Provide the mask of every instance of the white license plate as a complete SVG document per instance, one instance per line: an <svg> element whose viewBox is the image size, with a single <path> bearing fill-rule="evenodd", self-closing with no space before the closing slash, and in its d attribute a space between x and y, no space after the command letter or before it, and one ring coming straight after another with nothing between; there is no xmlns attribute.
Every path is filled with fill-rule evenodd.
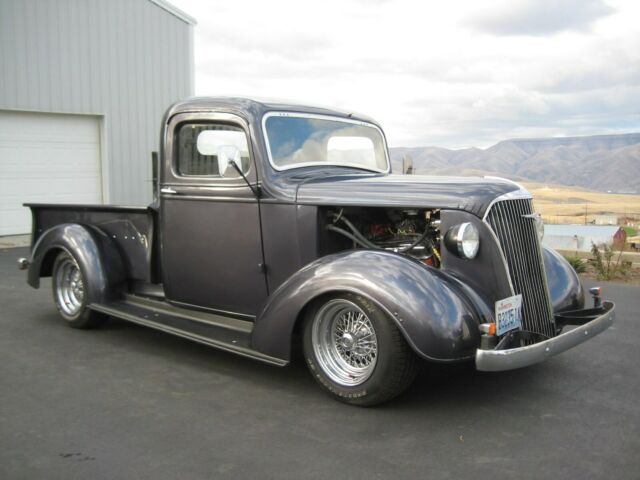
<svg viewBox="0 0 640 480"><path fill-rule="evenodd" d="M514 296L500 300L495 303L496 334L499 336L511 330L520 328L522 324L522 295L519 294Z"/></svg>

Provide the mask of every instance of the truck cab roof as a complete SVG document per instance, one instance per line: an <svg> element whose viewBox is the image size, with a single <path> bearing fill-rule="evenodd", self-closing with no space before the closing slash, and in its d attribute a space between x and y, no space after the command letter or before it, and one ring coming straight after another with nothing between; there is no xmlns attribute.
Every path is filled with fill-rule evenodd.
<svg viewBox="0 0 640 480"><path fill-rule="evenodd" d="M173 104L167 111L166 120L177 114L195 112L220 111L231 112L242 115L250 121L259 121L265 113L273 111L287 111L331 116L358 120L379 126L378 122L365 115L349 111L298 103L286 100L239 97L231 96L229 97L192 97L181 100Z"/></svg>

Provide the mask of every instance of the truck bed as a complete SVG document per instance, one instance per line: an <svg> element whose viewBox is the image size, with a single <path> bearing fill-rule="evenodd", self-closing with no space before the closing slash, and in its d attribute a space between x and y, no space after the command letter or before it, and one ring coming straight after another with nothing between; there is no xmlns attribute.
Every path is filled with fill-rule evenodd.
<svg viewBox="0 0 640 480"><path fill-rule="evenodd" d="M157 215L155 210L151 207L143 207L100 205L35 204L24 204L32 210L32 231L31 248L35 245L44 232L57 225L68 223L74 223L90 227L100 233L108 236L114 242L121 254L131 281L156 282L155 258L154 251L156 230L155 226Z"/></svg>

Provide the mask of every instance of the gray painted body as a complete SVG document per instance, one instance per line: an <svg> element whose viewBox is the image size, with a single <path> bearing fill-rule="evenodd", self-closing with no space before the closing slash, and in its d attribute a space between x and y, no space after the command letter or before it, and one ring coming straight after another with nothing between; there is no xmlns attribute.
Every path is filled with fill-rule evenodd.
<svg viewBox="0 0 640 480"><path fill-rule="evenodd" d="M119 226L145 214L148 237L154 241L144 252L149 281L162 282L167 302L251 321L250 347L262 355L288 362L295 325L313 301L331 292L350 291L366 296L383 309L398 327L414 350L425 359L447 362L471 358L480 343L479 323L492 321L494 301L512 294L506 265L493 234L481 218L495 199L520 189L515 183L501 179L405 177L365 172L353 168L313 167L277 172L268 163L261 127L262 116L269 111L282 110L346 117L376 123L366 117L304 106L264 103L241 99L193 99L171 106L163 120L160 187L172 188L173 193L161 193L157 221L152 210L109 209ZM461 260L442 249L442 269L434 269L403 255L380 251L356 250L321 256L319 245L319 210L324 206L344 206L441 208L442 228L468 220L480 230L482 248L474 261ZM253 167L247 180L261 191L258 199L241 179L182 177L176 174L172 132L180 123L205 119L223 121L244 129L249 137ZM558 310L581 308L583 300L580 284L570 265L556 255L547 251L545 261L554 308ZM63 224L77 220L86 229L107 233L104 225L88 209L85 216L70 207L52 219L44 206L34 206L34 233L48 226L44 235L73 245L75 232ZM144 255L129 252L127 244L113 243L120 254L130 260L125 263L126 291L136 293L131 266L139 263ZM39 262L56 243L38 243L33 247L30 277L46 274ZM115 283L107 281L100 283L106 290Z"/></svg>
<svg viewBox="0 0 640 480"><path fill-rule="evenodd" d="M578 277L569 263L558 253L551 249L544 247L543 249L545 269L547 276L548 285L554 310L556 313L577 310L583 307L585 302L583 290Z"/></svg>
<svg viewBox="0 0 640 480"><path fill-rule="evenodd" d="M107 238L117 252L129 279L144 282L152 282L153 276L152 248L155 233L154 222L155 213L150 208L70 205L54 205L26 204L33 210L33 225L32 242L34 251L39 252L52 246L50 232L60 225L67 224L78 224L90 229L103 237ZM76 230L69 230L60 238L65 238L67 242L72 242L70 235Z"/></svg>
<svg viewBox="0 0 640 480"><path fill-rule="evenodd" d="M179 16L151 0L68 0L64 1L2 0L0 4L0 110L11 110L96 116L101 122L103 201L109 203L144 205L152 200L150 154L157 149L157 135L158 121L167 105L194 93L193 20L183 15Z"/></svg>
<svg viewBox="0 0 640 480"><path fill-rule="evenodd" d="M389 252L366 250L353 250L323 257L308 265L296 273L273 294L256 322L252 344L257 350L276 357L289 357L289 346L280 342L278 337L284 334L287 338L291 336L293 325L292 318L297 318L300 311L314 300L332 292L344 291L358 294L370 299L385 311L401 331L411 346L425 358L430 360L447 361L471 357L479 342L478 326L481 316L481 306L474 304L464 285L442 271L428 267L413 259Z"/></svg>
<svg viewBox="0 0 640 480"><path fill-rule="evenodd" d="M334 177L326 177L314 178L301 184L297 190L296 199L298 204L410 208L436 208L466 211L480 217L484 214L491 201L500 196L518 189L512 182L469 177L446 177L410 175L359 175L348 178Z"/></svg>
<svg viewBox="0 0 640 480"><path fill-rule="evenodd" d="M103 232L97 229L80 225L76 223L62 223L48 230L42 235L34 245L30 268L28 274L28 282L33 288L38 288L41 276L51 275L51 268L56 256L63 251L74 255L84 276L88 281L84 291L89 304L105 304L117 297L122 283L130 273L126 271L122 258L115 243Z"/></svg>

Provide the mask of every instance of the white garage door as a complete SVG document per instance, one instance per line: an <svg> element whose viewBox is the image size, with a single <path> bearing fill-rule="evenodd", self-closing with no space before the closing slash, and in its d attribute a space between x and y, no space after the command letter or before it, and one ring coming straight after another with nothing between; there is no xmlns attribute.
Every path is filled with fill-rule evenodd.
<svg viewBox="0 0 640 480"><path fill-rule="evenodd" d="M0 111L0 235L28 234L31 230L31 212L21 204L26 203L75 203L94 204L103 202L100 157L100 138L99 119L93 116L21 112Z"/></svg>

